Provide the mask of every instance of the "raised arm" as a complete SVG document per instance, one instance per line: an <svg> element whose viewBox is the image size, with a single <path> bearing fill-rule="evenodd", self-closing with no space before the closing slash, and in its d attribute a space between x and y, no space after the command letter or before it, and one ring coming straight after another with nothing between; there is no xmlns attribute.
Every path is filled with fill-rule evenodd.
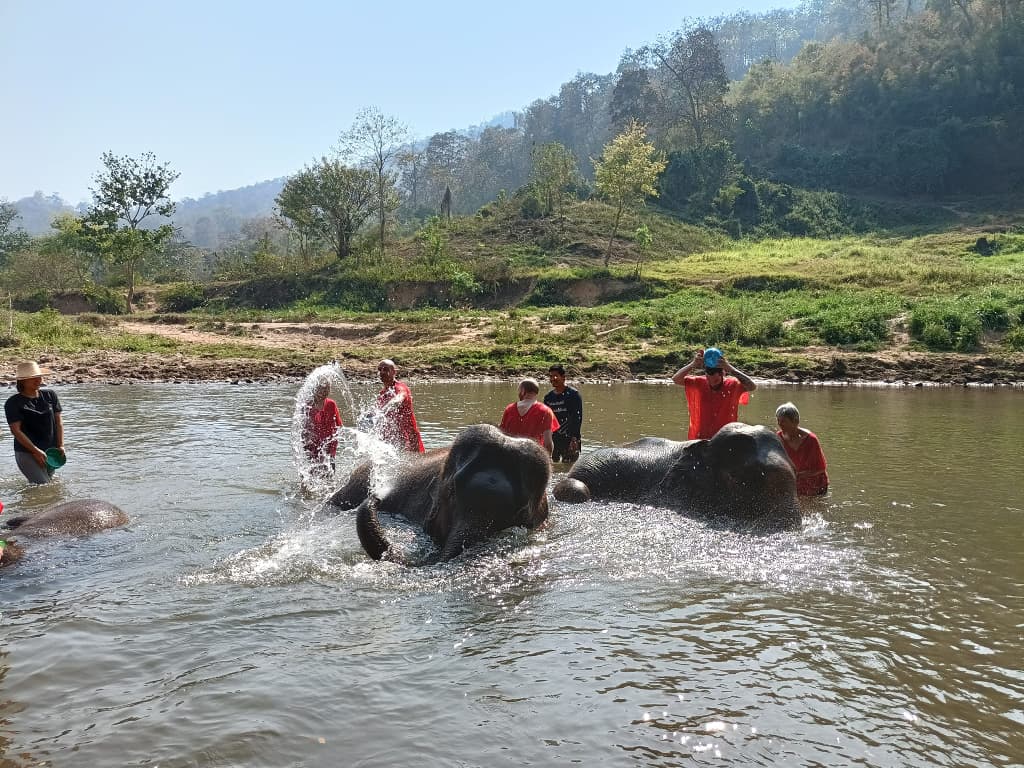
<svg viewBox="0 0 1024 768"><path fill-rule="evenodd" d="M691 361L679 369L672 377L672 381L676 384L682 386L685 378L694 368L703 367L703 351L699 350Z"/></svg>
<svg viewBox="0 0 1024 768"><path fill-rule="evenodd" d="M739 380L746 392L753 392L756 388L756 384L749 376L732 365L723 357L719 364L725 372L735 376L736 379Z"/></svg>

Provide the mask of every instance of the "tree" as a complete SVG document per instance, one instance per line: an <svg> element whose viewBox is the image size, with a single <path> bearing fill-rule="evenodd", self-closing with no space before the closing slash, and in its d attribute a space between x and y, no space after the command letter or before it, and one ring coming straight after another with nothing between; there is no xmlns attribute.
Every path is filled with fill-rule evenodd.
<svg viewBox="0 0 1024 768"><path fill-rule="evenodd" d="M597 190L616 206L615 220L604 262L605 268L609 265L614 241L624 208L642 202L645 196L657 196L656 179L666 166L665 160L646 139L645 126L634 120L604 148L601 159L594 160Z"/></svg>
<svg viewBox="0 0 1024 768"><path fill-rule="evenodd" d="M648 69L631 65L627 61L624 66L620 66L620 73L613 90L610 105L610 117L612 125L615 129L623 129L632 119L646 124L656 116L657 104L657 96L651 84L651 73Z"/></svg>
<svg viewBox="0 0 1024 768"><path fill-rule="evenodd" d="M4 266L12 254L26 246L29 241L29 235L19 226L15 225L16 220L20 219L19 213L13 204L0 200L0 267Z"/></svg>
<svg viewBox="0 0 1024 768"><path fill-rule="evenodd" d="M713 138L724 128L727 111L725 97L729 89L729 82L718 45L712 31L707 27L702 25L677 31L667 38L643 50L655 64L663 109L669 121L682 123L689 135L684 139L700 147Z"/></svg>
<svg viewBox="0 0 1024 768"><path fill-rule="evenodd" d="M387 217L397 209L400 201L395 189L397 175L392 169L408 134L408 128L393 117L384 115L378 108L370 107L359 111L351 128L340 136L339 147L342 157L350 162L364 163L375 173L376 187L375 205L378 217L381 256L384 255Z"/></svg>
<svg viewBox="0 0 1024 768"><path fill-rule="evenodd" d="M458 199L463 187L461 176L473 141L455 131L449 131L433 135L429 140L423 154L426 177L428 184L428 198L432 207L439 205L447 187L453 194Z"/></svg>
<svg viewBox="0 0 1024 768"><path fill-rule="evenodd" d="M545 200L545 215L550 215L560 203L565 191L578 177L576 160L572 153L564 146L556 141L540 146L534 153L531 180Z"/></svg>
<svg viewBox="0 0 1024 768"><path fill-rule="evenodd" d="M423 154L410 147L398 155L397 160L398 165L401 170L400 179L405 196L405 208L408 214L414 217L418 216L425 183L424 176L424 159Z"/></svg>
<svg viewBox="0 0 1024 768"><path fill-rule="evenodd" d="M180 176L166 164L158 164L153 153L145 153L139 158L119 157L108 151L101 156L106 170L94 177L98 188L92 189L93 203L85 217L85 224L104 257L124 267L126 282L126 309L132 313L136 273L146 257L158 252L175 231L170 223L152 227L154 221L146 222L151 217L168 217L175 211L175 205L168 197L169 186Z"/></svg>
<svg viewBox="0 0 1024 768"><path fill-rule="evenodd" d="M338 258L346 258L350 255L353 236L374 212L377 199L377 177L371 170L348 167L338 160L323 159L288 179L276 200L280 215L292 222L297 230L307 237L320 238L331 244Z"/></svg>

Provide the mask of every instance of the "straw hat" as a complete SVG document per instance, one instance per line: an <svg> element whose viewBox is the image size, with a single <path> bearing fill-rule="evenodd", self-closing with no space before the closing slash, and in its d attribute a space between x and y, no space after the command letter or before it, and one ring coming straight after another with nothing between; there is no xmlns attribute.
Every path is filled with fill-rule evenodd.
<svg viewBox="0 0 1024 768"><path fill-rule="evenodd" d="M43 369L34 361L20 362L17 367L16 378L18 380L28 379L42 376L50 371Z"/></svg>

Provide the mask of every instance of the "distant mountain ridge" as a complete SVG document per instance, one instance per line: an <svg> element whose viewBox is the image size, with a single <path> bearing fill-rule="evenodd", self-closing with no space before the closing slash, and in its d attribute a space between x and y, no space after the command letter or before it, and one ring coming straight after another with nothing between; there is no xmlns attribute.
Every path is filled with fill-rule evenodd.
<svg viewBox="0 0 1024 768"><path fill-rule="evenodd" d="M178 203L172 219L175 226L180 229L181 237L194 245L204 248L217 248L237 239L244 222L273 215L277 196L283 187L287 177L280 177L236 189L207 194L198 199L185 198Z"/></svg>

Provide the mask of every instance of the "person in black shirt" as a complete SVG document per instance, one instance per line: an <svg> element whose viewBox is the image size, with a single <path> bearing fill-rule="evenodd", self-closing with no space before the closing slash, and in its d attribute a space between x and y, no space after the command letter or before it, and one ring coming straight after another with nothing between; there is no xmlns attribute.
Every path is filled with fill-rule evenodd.
<svg viewBox="0 0 1024 768"><path fill-rule="evenodd" d="M554 413L560 425L559 430L552 435L554 447L551 460L558 462L573 463L579 458L581 447L581 430L583 414L582 399L578 391L565 383L565 370L562 365L556 364L549 367L549 380L553 388L544 396L544 402Z"/></svg>
<svg viewBox="0 0 1024 768"><path fill-rule="evenodd" d="M43 371L36 362L24 362L18 364L16 376L17 393L5 401L5 413L8 424L15 439L14 444L16 462L20 470L31 483L44 484L51 480L54 470L46 463L46 449L57 448L64 454L64 439L61 413L62 408L55 392L41 388Z"/></svg>

